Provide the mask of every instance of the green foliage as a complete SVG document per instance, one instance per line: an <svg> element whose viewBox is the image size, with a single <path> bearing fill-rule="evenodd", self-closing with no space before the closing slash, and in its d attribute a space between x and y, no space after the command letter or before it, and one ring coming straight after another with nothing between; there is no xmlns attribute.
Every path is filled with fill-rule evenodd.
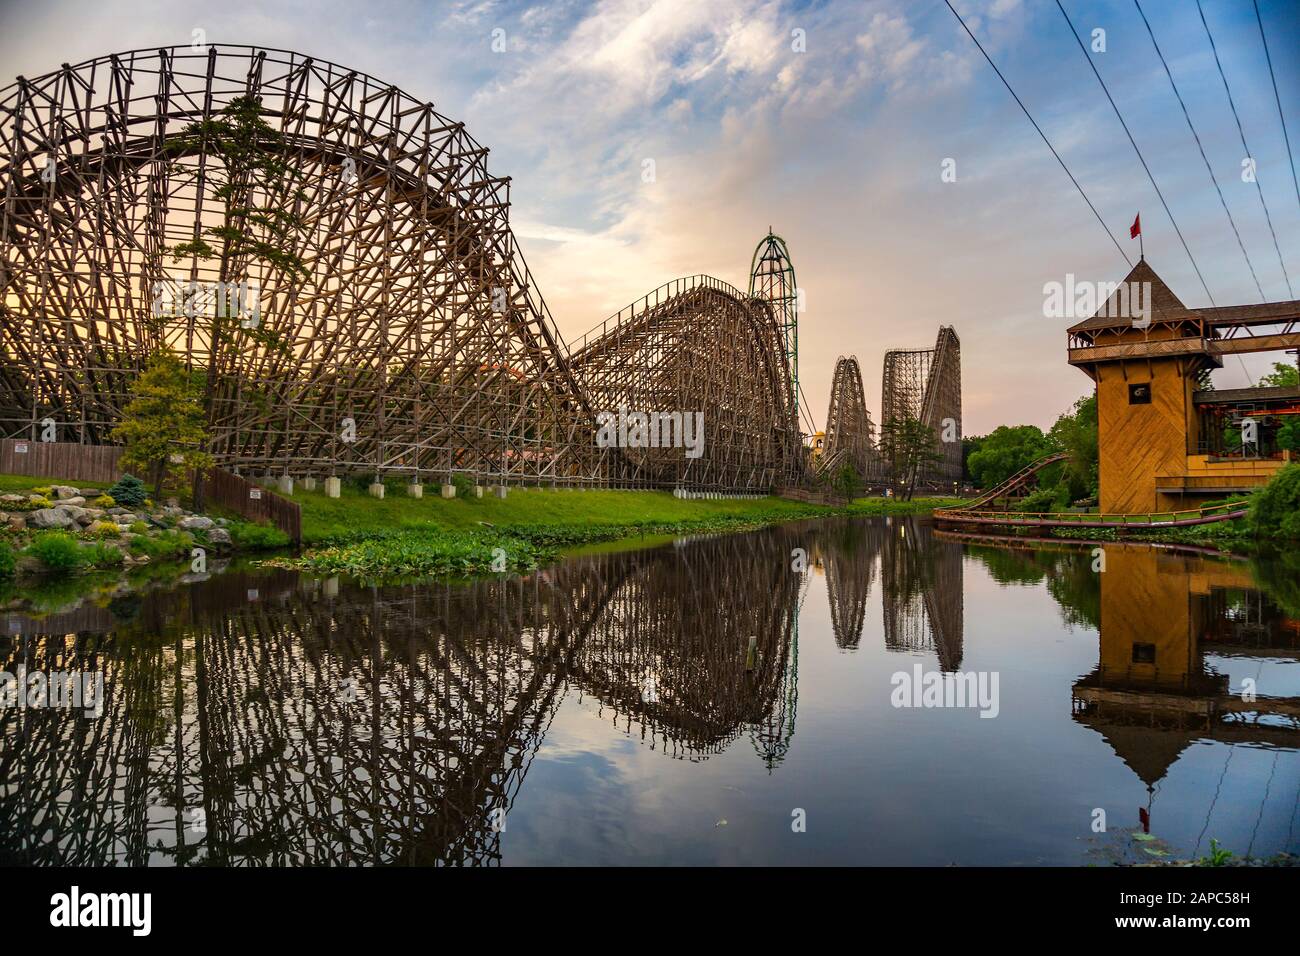
<svg viewBox="0 0 1300 956"><path fill-rule="evenodd" d="M143 521L138 520L131 523L128 529L133 533L142 535L147 534L150 529L149 524Z"/></svg>
<svg viewBox="0 0 1300 956"><path fill-rule="evenodd" d="M53 574L65 574L73 572L86 563L86 559L78 542L72 535L61 531L45 531L36 534L25 550L25 554L38 560L45 570Z"/></svg>
<svg viewBox="0 0 1300 956"><path fill-rule="evenodd" d="M136 508L142 506L146 500L147 492L142 481L130 474L125 474L109 490L107 494L121 507Z"/></svg>
<svg viewBox="0 0 1300 956"><path fill-rule="evenodd" d="M1248 519L1251 530L1260 537L1300 541L1300 463L1290 463L1277 472L1267 485L1252 494Z"/></svg>
<svg viewBox="0 0 1300 956"><path fill-rule="evenodd" d="M1232 859L1235 854L1221 847L1217 839L1212 838L1210 842L1210 852L1207 856L1200 858L1196 861L1198 866L1217 867L1230 865Z"/></svg>
<svg viewBox="0 0 1300 956"><path fill-rule="evenodd" d="M1271 372L1261 377L1258 382L1258 387L1294 387L1300 384L1300 370L1294 365L1275 362Z"/></svg>
<svg viewBox="0 0 1300 956"><path fill-rule="evenodd" d="M120 424L113 431L111 436L127 446L121 462L125 467L153 473L155 489L161 490L172 470L178 465L186 474L196 469L204 471L211 466L211 459L205 450L208 439L202 402L202 377L188 369L172 351L164 349L155 353L145 371L131 384L132 399L124 410ZM109 493L117 500L122 500L116 493L117 485Z"/></svg>
<svg viewBox="0 0 1300 956"><path fill-rule="evenodd" d="M1048 433L1047 438L1049 444L1069 453L1072 457L1064 466L1061 482L1067 490L1056 497L1066 504L1084 498L1096 497L1099 492L1099 468L1097 400L1095 394L1078 399L1071 411L1061 415Z"/></svg>
<svg viewBox="0 0 1300 956"><path fill-rule="evenodd" d="M918 472L930 464L940 461L942 457L938 450L938 439L934 429L917 419L908 417L888 420L881 426L879 446L880 453L889 466L892 482L899 487L904 498L911 499L912 484Z"/></svg>
<svg viewBox="0 0 1300 956"><path fill-rule="evenodd" d="M972 452L968 460L968 465L972 476L979 486L990 490L1028 465L1052 451L1055 447L1037 426L1030 425L1015 426L1000 426L984 438L978 449Z"/></svg>
<svg viewBox="0 0 1300 956"><path fill-rule="evenodd" d="M1300 416L1291 416L1279 426L1277 433L1277 440L1279 448L1300 454Z"/></svg>
<svg viewBox="0 0 1300 956"><path fill-rule="evenodd" d="M117 506L117 502L110 494L102 494L93 500L92 503L95 507L104 508L111 508Z"/></svg>
<svg viewBox="0 0 1300 956"><path fill-rule="evenodd" d="M193 122L168 141L165 148L169 154L183 156L201 150L222 160L208 165L206 170L221 211L221 224L207 227L200 236L170 249L175 262L188 257L206 261L219 260L219 281L231 284L234 263L245 269L256 261L291 277L308 275L307 266L294 250L304 221L296 210L307 196L300 185L302 174L286 155L283 135L262 118L262 99L250 94L234 98L217 117ZM239 344L241 338L287 352L287 346L270 331L259 326L246 326L228 307L229 302L219 295L210 326L215 350ZM216 379L208 379L209 391Z"/></svg>
<svg viewBox="0 0 1300 956"><path fill-rule="evenodd" d="M859 493L861 486L861 479L851 464L844 462L831 482L831 487L836 493L846 497L852 497Z"/></svg>
<svg viewBox="0 0 1300 956"><path fill-rule="evenodd" d="M6 580L13 577L16 564L16 558L12 546L6 541L0 541L0 580Z"/></svg>
<svg viewBox="0 0 1300 956"><path fill-rule="evenodd" d="M468 497L472 494L473 486L473 481L467 476L457 474L452 477L452 483L456 490L456 497Z"/></svg>
<svg viewBox="0 0 1300 956"><path fill-rule="evenodd" d="M95 542L83 549L81 557L85 562L93 567L102 569L120 566L123 562L124 555L117 547L101 542Z"/></svg>
<svg viewBox="0 0 1300 956"><path fill-rule="evenodd" d="M240 551L272 550L287 547L291 543L288 535L274 526L233 520L227 527L234 545Z"/></svg>
<svg viewBox="0 0 1300 956"><path fill-rule="evenodd" d="M141 537L132 539L128 547L132 555L145 556L151 559L162 559L187 557L195 540L193 535L187 532L174 530L165 530L156 537Z"/></svg>

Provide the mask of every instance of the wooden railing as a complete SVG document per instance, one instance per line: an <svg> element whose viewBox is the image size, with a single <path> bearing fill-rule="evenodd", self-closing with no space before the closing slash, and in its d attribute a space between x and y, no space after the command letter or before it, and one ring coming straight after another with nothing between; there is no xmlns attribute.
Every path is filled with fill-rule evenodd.
<svg viewBox="0 0 1300 956"><path fill-rule="evenodd" d="M1078 512L992 512L973 509L936 509L933 514L936 520L960 523L1070 527L1173 527L1203 524L1243 517L1248 511L1248 501L1242 500L1187 510L1141 514L1113 514Z"/></svg>

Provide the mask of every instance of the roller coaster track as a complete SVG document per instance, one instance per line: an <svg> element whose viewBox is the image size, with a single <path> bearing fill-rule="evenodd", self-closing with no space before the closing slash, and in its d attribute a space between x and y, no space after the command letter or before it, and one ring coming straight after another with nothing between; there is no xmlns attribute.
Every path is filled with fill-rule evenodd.
<svg viewBox="0 0 1300 956"><path fill-rule="evenodd" d="M1248 510L1248 502L1243 500L1188 510L1139 514L1106 514L1082 512L1015 512L997 511L987 506L1027 487L1047 467L1071 459L1069 452L1056 452L1034 461L986 493L959 508L937 509L933 516L940 525L995 525L1008 527L1059 528L1108 528L1118 530L1160 529L1201 525L1244 517Z"/></svg>

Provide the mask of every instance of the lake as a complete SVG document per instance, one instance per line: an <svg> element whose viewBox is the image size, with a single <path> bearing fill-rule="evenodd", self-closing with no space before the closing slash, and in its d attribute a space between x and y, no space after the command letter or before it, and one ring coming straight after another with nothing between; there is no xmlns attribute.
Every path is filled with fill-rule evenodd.
<svg viewBox="0 0 1300 956"><path fill-rule="evenodd" d="M527 576L385 585L236 566L153 587L5 615L0 672L103 675L98 707L9 706L0 711L0 862L39 865L382 865L670 864L1083 865L1207 856L1213 846L1259 858L1300 850L1300 577L1285 559L1242 561L1140 545L1073 546L1050 541L991 544L933 530L925 519L827 519L622 551L573 556Z"/></svg>

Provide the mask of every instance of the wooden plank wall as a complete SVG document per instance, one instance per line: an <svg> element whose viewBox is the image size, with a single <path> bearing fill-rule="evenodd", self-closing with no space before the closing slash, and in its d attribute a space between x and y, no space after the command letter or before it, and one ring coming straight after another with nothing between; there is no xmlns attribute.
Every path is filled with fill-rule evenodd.
<svg viewBox="0 0 1300 956"><path fill-rule="evenodd" d="M124 449L119 446L85 445L65 442L39 442L17 439L2 439L0 443L0 473L64 480L111 484L121 477L119 462Z"/></svg>

